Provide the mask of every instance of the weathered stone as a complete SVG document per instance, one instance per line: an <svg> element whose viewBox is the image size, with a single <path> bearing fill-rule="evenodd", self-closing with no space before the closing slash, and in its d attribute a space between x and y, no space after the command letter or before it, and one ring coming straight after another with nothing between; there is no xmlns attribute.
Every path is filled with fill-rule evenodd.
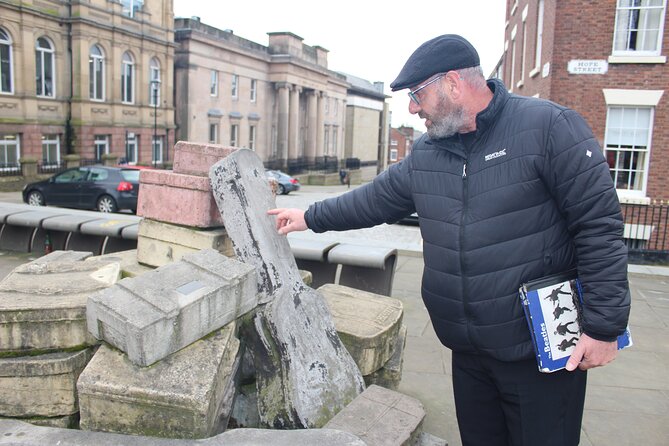
<svg viewBox="0 0 669 446"><path fill-rule="evenodd" d="M214 249L229 257L234 256L231 242L224 228L202 229L186 227L157 221L146 218L140 222L137 244L137 260L143 264L158 267L180 259L185 255L204 249Z"/></svg>
<svg viewBox="0 0 669 446"><path fill-rule="evenodd" d="M212 165L238 149L234 147L211 144L205 144L180 141L174 146L174 157L173 170L175 173L208 177L209 171Z"/></svg>
<svg viewBox="0 0 669 446"><path fill-rule="evenodd" d="M147 366L177 351L255 308L257 301L254 270L251 266L229 258L211 249L184 256L180 261L161 267L137 277L124 279L114 286L89 298L87 308L88 329L98 339L102 339L126 353L131 361L140 366Z"/></svg>
<svg viewBox="0 0 669 446"><path fill-rule="evenodd" d="M421 433L421 426L425 416L425 411L421 402L413 398L372 384L349 405L326 424L325 428L336 429L354 434L369 446L388 446L413 445Z"/></svg>
<svg viewBox="0 0 669 446"><path fill-rule="evenodd" d="M92 254L90 252L57 251L16 268L0 283L0 354L32 354L56 350L79 348L96 343L96 339L89 335L86 326L86 301L90 295L115 283L120 278L120 263L114 260L84 260Z"/></svg>
<svg viewBox="0 0 669 446"><path fill-rule="evenodd" d="M363 377L367 386L378 385L393 390L398 390L402 377L403 361L407 332L407 328L403 325L400 330L400 334L397 338L395 346L393 350L394 352L390 359L378 370Z"/></svg>
<svg viewBox="0 0 669 446"><path fill-rule="evenodd" d="M39 426L56 428L73 429L78 429L79 414L77 413L69 415L53 417L41 417L21 418L15 419L17 420Z"/></svg>
<svg viewBox="0 0 669 446"><path fill-rule="evenodd" d="M287 430L282 431L262 429L237 429L225 432L206 439L192 440L168 439L152 437L52 428L34 426L18 420L0 420L0 432L4 432L0 439L0 446L42 446L47 445L70 446L218 446L245 446L260 445L283 446L365 446L364 442L350 433L329 429Z"/></svg>
<svg viewBox="0 0 669 446"><path fill-rule="evenodd" d="M355 363L337 335L332 319L322 294L303 284L287 239L276 232L274 218L267 214L268 209L275 207L274 198L269 190L262 162L254 152L242 148L215 164L210 171L213 192L231 238L237 258L254 266L256 270L261 301L264 305L256 310L253 326L249 331L250 347L253 351L257 375L259 409L262 423L277 428L320 427L364 389L364 381Z"/></svg>
<svg viewBox="0 0 669 446"><path fill-rule="evenodd" d="M77 385L80 401L80 429L174 438L204 438L220 433L225 429L234 399L237 372L240 360L239 341L235 336L235 322L149 367L140 367L134 364L121 352L103 344L81 375Z"/></svg>
<svg viewBox="0 0 669 446"><path fill-rule="evenodd" d="M258 404L257 391L255 383L251 383L241 387L235 399L233 408L229 423L228 428L256 428L260 427L260 417L258 409Z"/></svg>
<svg viewBox="0 0 669 446"><path fill-rule="evenodd" d="M74 414L79 410L76 389L76 382L79 375L90 359L93 353L92 349L88 348L77 352L68 353L64 352L52 353L42 355L0 359L0 415L11 417L54 417Z"/></svg>
<svg viewBox="0 0 669 446"><path fill-rule="evenodd" d="M138 198L137 216L170 223L203 228L218 227L224 225L212 196L210 184L207 177L179 174L172 171L160 170L144 170L140 178L140 190Z"/></svg>
<svg viewBox="0 0 669 446"><path fill-rule="evenodd" d="M367 375L381 368L392 356L400 330L403 313L403 306L400 300L336 284L325 284L318 288L325 298L329 309L333 317L335 326L340 338L356 362L363 375Z"/></svg>
<svg viewBox="0 0 669 446"><path fill-rule="evenodd" d="M100 259L106 259L120 262L121 274L121 278L135 277L150 271L154 269L154 268L139 263L137 259L137 249L133 249L97 256L91 258Z"/></svg>

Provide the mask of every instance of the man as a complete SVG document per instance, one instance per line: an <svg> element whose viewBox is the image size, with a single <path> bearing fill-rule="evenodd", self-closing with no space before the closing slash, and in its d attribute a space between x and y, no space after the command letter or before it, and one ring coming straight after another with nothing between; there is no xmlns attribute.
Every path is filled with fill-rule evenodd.
<svg viewBox="0 0 669 446"><path fill-rule="evenodd" d="M277 228L281 234L309 228L316 232L352 229L393 222L416 211L419 217L425 265L421 293L440 342L452 349L453 387L459 427L463 445L578 445L586 385L586 370L609 363L617 354L615 339L627 326L630 301L627 279L627 252L622 240L623 223L619 203L602 151L584 119L574 111L545 100L510 95L501 81L484 79L477 52L468 41L457 35L443 35L423 43L410 57L391 87L393 91L409 88L409 111L423 118L428 132L415 143L411 154L367 184L341 196L311 205L306 212L296 209L276 209L268 212L277 216ZM565 271L577 267L584 291L583 333L565 369L551 374L539 373L518 293L520 283Z"/></svg>

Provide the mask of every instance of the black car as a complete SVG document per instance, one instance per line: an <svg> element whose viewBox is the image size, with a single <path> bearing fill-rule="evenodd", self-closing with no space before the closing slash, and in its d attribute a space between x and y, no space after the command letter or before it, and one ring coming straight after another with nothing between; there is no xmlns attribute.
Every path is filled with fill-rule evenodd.
<svg viewBox="0 0 669 446"><path fill-rule="evenodd" d="M70 208L95 209L101 212L116 212L124 209L128 209L135 213L137 208L140 169L131 167L111 167L95 165L68 169L56 174L49 179L28 184L23 188L23 201L31 205L39 206L50 205Z"/></svg>
<svg viewBox="0 0 669 446"><path fill-rule="evenodd" d="M276 179L278 183L277 192L278 195L282 195L290 193L290 192L299 190L301 186L299 180L281 171L275 170L267 170L266 173L268 177Z"/></svg>

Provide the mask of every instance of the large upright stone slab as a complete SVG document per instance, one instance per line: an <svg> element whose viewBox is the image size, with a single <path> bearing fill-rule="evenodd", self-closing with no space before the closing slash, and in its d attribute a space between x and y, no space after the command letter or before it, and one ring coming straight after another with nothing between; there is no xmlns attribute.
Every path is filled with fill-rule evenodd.
<svg viewBox="0 0 669 446"><path fill-rule="evenodd" d="M34 356L27 356L11 358L0 358L0 416L15 417L60 417L75 414L79 409L76 388L77 379L93 354L93 348L88 348L77 352L60 352Z"/></svg>
<svg viewBox="0 0 669 446"><path fill-rule="evenodd" d="M96 339L88 334L86 323L86 302L89 296L114 284L120 278L120 263L113 259L96 259L86 260L91 254L90 252L56 251L34 261L15 268L0 284L0 353L33 354L56 350L79 348L96 343Z"/></svg>
<svg viewBox="0 0 669 446"><path fill-rule="evenodd" d="M139 230L137 244L137 260L143 264L158 267L180 259L187 254L194 253L204 249L214 249L229 257L234 255L231 242L224 227L203 229L166 223L155 220L144 218L139 224Z"/></svg>
<svg viewBox="0 0 669 446"><path fill-rule="evenodd" d="M225 429L234 401L237 373L240 361L239 342L235 335L237 323L233 322L222 329L196 342L150 367L140 367L134 364L121 352L103 344L82 373L77 384L80 402L80 429L174 438L204 438L220 433Z"/></svg>
<svg viewBox="0 0 669 446"><path fill-rule="evenodd" d="M256 307L257 301L254 270L251 266L229 258L210 248L185 256L179 261L164 266L136 277L123 279L113 287L89 297L87 308L88 329L98 339L102 339L126 353L132 362L141 366L147 366L171 354L216 330Z"/></svg>
<svg viewBox="0 0 669 446"><path fill-rule="evenodd" d="M380 369L392 357L400 331L403 313L403 306L400 300L337 284L325 284L318 288L323 295L333 316L336 329L342 341L356 362L363 375L368 375Z"/></svg>
<svg viewBox="0 0 669 446"><path fill-rule="evenodd" d="M321 294L305 285L302 281L287 239L277 233L273 217L267 215L267 210L275 207L274 199L268 186L262 162L254 152L242 148L215 164L210 171L213 192L238 258L256 268L258 290L263 305L256 310L252 328L248 330L257 374L258 402L261 422L275 428L304 428L321 427L364 389L364 382L360 371L337 335L332 318Z"/></svg>

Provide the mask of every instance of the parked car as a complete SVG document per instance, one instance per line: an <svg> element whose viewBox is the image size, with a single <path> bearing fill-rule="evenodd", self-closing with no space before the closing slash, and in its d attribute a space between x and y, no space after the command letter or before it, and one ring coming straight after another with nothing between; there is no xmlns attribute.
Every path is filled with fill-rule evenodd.
<svg viewBox="0 0 669 446"><path fill-rule="evenodd" d="M68 169L54 175L46 180L27 184L24 188L22 193L24 202L31 205L38 206L52 205L70 208L93 209L103 212L115 212L126 209L136 212L139 186L140 168L130 166L116 167L101 166L96 165Z"/></svg>
<svg viewBox="0 0 669 446"><path fill-rule="evenodd" d="M275 170L267 170L266 173L269 177L276 179L278 183L277 192L278 195L282 195L290 193L290 192L299 190L301 185L297 179L281 171Z"/></svg>

